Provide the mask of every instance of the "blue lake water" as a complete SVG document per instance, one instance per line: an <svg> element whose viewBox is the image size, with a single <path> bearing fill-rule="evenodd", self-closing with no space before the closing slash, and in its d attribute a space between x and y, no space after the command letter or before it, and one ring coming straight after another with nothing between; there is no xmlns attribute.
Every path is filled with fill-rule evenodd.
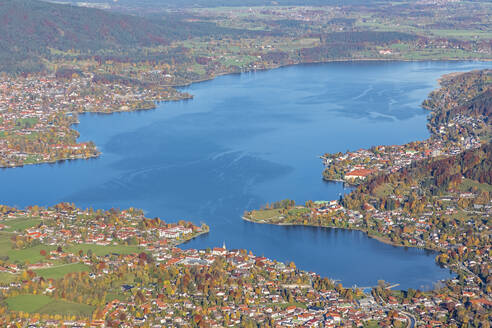
<svg viewBox="0 0 492 328"><path fill-rule="evenodd" d="M322 166L319 157L322 153L352 150L379 144L399 144L427 138L426 113L419 105L437 85L437 79L444 73L490 67L489 63L467 62L399 62L369 63L362 62L291 66L270 71L224 76L211 81L195 84L183 89L196 97L192 100L160 104L156 110L107 115L89 114L81 115L78 128L82 140L93 140L103 153L99 158L0 170L0 203L22 207L35 204L52 205L61 201L73 202L80 207L109 208L113 207L126 208L132 206L144 209L150 217L157 216L167 221L182 219L208 223L212 231L186 244L183 248L202 248L218 246L225 242L228 248L244 248L280 261L294 261L298 267L340 280L346 285L371 286L379 279L401 284L402 288L430 288L435 281L451 277L449 272L434 263L435 252L389 246L369 238L362 232L305 227L285 227L253 224L240 220L243 212L280 199L290 198L302 203L307 200L336 199L346 191L341 184L324 182L321 178Z"/></svg>

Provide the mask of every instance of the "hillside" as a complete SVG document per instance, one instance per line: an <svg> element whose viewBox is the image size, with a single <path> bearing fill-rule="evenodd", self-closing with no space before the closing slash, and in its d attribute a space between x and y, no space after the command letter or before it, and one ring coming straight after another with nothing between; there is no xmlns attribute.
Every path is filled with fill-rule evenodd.
<svg viewBox="0 0 492 328"><path fill-rule="evenodd" d="M483 116L489 121L492 114L491 104L492 98L492 70L484 70L480 71L474 71L461 74L451 74L445 77L440 81L441 87L439 90L432 92L428 99L423 103L424 107L436 111L436 115L433 117L433 121L440 122L447 122L451 119L459 115Z"/></svg>
<svg viewBox="0 0 492 328"><path fill-rule="evenodd" d="M401 208L407 211L415 210L427 202L433 196L442 196L465 187L463 181L472 181L477 186L484 184L492 185L492 144L485 144L479 148L470 150L454 156L436 160L432 159L414 163L409 167L387 175L380 175L359 186L356 190L344 198L344 205L353 209L362 209L368 201L377 208L392 210ZM387 197L387 195L400 195L408 198L408 202L403 202L394 197ZM481 192L480 188L476 190L471 189L463 191Z"/></svg>
<svg viewBox="0 0 492 328"><path fill-rule="evenodd" d="M55 55L59 52L85 53L90 54L102 49L126 49L169 44L172 40L184 39L194 36L209 35L213 36L238 33L238 30L217 27L214 23L200 22L186 22L170 15L163 18L146 18L104 11L97 9L50 3L33 0L1 0L0 5L0 70L15 71L20 67L26 70L39 70L43 67L41 58Z"/></svg>

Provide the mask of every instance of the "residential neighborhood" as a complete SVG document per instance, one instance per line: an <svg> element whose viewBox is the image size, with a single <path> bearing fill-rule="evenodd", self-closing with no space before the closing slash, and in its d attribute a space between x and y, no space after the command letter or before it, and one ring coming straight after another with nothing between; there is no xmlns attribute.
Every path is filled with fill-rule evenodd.
<svg viewBox="0 0 492 328"><path fill-rule="evenodd" d="M492 0L0 0L0 186L0 327L13 328L223 328L391 328L491 328L492 316Z"/></svg>
<svg viewBox="0 0 492 328"><path fill-rule="evenodd" d="M99 152L93 142L78 142L79 133L72 128L78 122L78 114L87 112L108 113L137 110L153 109L158 101L190 98L189 94L181 93L172 88L146 85L129 81L113 81L105 75L101 75L73 70L60 70L57 74L43 75L35 74L23 77L0 76L0 167L9 167L71 159L88 158L98 156Z"/></svg>
<svg viewBox="0 0 492 328"><path fill-rule="evenodd" d="M476 97L476 101L480 102L480 94L487 94L487 88L469 87L464 90L460 83L463 77L459 75L449 75L441 79L441 88L431 93L423 103L423 107L431 111L428 126L430 137L422 141L415 141L402 145L380 145L374 146L369 149L361 149L344 153L324 154L321 158L325 167L322 175L325 180L343 181L350 185L358 185L371 176L392 173L417 162L427 159L449 157L471 149L475 149L488 140L492 134L492 129L489 122L490 114L486 109L482 114L469 109L463 111L461 104L471 98ZM489 86L491 71L486 70L479 72L467 73L476 84L482 83Z"/></svg>

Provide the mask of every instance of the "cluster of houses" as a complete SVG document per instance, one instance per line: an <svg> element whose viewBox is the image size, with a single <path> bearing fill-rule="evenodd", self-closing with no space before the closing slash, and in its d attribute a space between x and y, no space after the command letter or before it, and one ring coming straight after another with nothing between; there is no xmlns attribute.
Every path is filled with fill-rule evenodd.
<svg viewBox="0 0 492 328"><path fill-rule="evenodd" d="M22 326L41 327L52 325L56 326L63 325L67 327L107 327L108 322L123 327L148 326L157 327L184 327L194 323L196 313L202 313L201 323L209 327L239 326L246 319L261 324L273 323L275 327L317 327L362 326L372 321L380 322L386 320L389 313L393 311L392 318L404 324L411 324L409 314L418 319L418 325L443 326L441 319L449 314L449 308L457 309L465 304L453 295L427 294L410 299L400 300L392 296L385 300L377 299L368 294L351 300L345 298L335 289L316 289L309 283L286 284L281 282L280 276L292 273L295 269L285 264L237 250L228 250L224 248L215 248L210 251L173 249L169 251L169 258L161 261L157 260L157 266L210 266L220 258L233 265L231 270L227 271L228 283L216 286L215 297L222 299L221 305L207 307L206 312L201 304L207 296L199 292L187 293L178 291L169 299L161 299L165 287L156 284L140 285L121 285L121 289L128 298L114 299L106 304L98 317L91 320L18 319ZM138 265L139 257L135 254L111 258L107 256L96 259L99 264L105 263L105 270L90 274L92 279L99 279L123 266L131 268ZM473 279L467 279L463 294L479 306L490 309L492 302L482 296ZM241 291L249 301L236 304L231 297L238 287L239 281L247 281L253 269L262 269L266 274L255 276L254 284L241 282ZM7 292L23 288L21 284L13 283L0 290ZM309 281L316 278L316 273L297 272ZM145 296L145 303L138 303L134 296L139 292ZM44 293L50 295L57 289L50 285ZM288 290L292 298L287 300L284 291ZM459 284L457 279L447 282L452 285Z"/></svg>
<svg viewBox="0 0 492 328"><path fill-rule="evenodd" d="M24 234L20 235L32 239L36 239L47 245L93 244L103 246L109 245L128 244L129 240L134 239L138 245L143 246L151 245L157 242L160 245L166 245L173 242L194 237L195 234L203 232L201 227L195 227L195 229L178 225L169 228L165 227L151 228L143 231L134 226L122 226L107 224L101 222L98 224L91 224L87 226L64 224L57 225L53 224L44 224L38 227L26 229Z"/></svg>
<svg viewBox="0 0 492 328"><path fill-rule="evenodd" d="M292 273L295 269L285 264L237 250L228 250L224 248L215 248L211 251L199 250L184 250L174 249L169 252L169 259L161 261L157 260L157 266L210 266L220 258L233 265L233 269L227 271L228 283L217 286L216 297L222 299L221 305L209 307L203 317L203 324L209 327L237 326L247 319L259 323L273 323L277 327L335 327L343 324L360 326L369 321L386 319L387 310L376 303L370 295L357 300L350 300L343 297L335 289L325 290L317 290L308 282L318 276L314 273L297 272L306 279L304 283L286 284L281 281L280 276ZM68 327L107 327L108 321L121 327L149 326L158 327L184 327L193 323L195 313L202 313L204 300L207 296L199 292L189 293L177 292L169 299L164 301L158 296L163 294L165 287L153 285L134 286L125 284L121 286L121 291L126 292L127 300L115 299L107 303L98 317L89 322L81 320L42 320L38 318L23 321L35 327L46 326L51 322ZM96 273L91 273L91 279L98 279L122 266L134 267L138 265L139 257L135 254L112 259L106 256L97 258L97 263L105 263L105 269ZM239 287L240 281L246 281L251 274L251 269L262 270L266 274L256 275L254 284L242 282L241 291L249 301L236 304L230 295ZM138 305L134 297L139 291L145 296L146 302ZM7 292L23 288L18 284L12 284L2 290ZM57 289L50 285L45 292L49 296ZM285 290L289 291L292 299L286 300ZM402 322L407 319L402 315Z"/></svg>
<svg viewBox="0 0 492 328"><path fill-rule="evenodd" d="M0 167L9 167L35 163L56 161L62 159L86 158L98 154L92 144L76 142L76 132L71 129L70 124L76 122L76 118L70 113L87 112L101 112L106 113L151 108L155 108L155 101L173 99L180 97L175 90L166 88L141 87L132 83L125 84L99 80L95 81L93 73L74 73L66 78L59 78L55 74L47 75L38 75L13 77L5 76L0 77ZM56 115L68 115L66 120L60 120ZM93 148L90 153L85 149L89 147Z"/></svg>
<svg viewBox="0 0 492 328"><path fill-rule="evenodd" d="M23 231L16 234L17 237L23 239L27 247L33 243L59 247L81 244L102 246L113 245L132 245L144 247L150 250L159 249L177 245L200 234L208 232L208 228L205 224L200 227L184 221L167 224L160 220L148 224L151 220L144 218L143 213L126 210L111 213L107 212L95 214L87 210L69 208L68 210L54 207L52 208L33 211L32 209L23 210L13 209L7 213L0 215L0 221L3 227L9 227L9 221L35 216L40 217L32 227L27 228ZM56 260L68 256L72 258L73 254L64 254L53 251L48 260ZM13 271L11 267L5 267L6 271Z"/></svg>
<svg viewBox="0 0 492 328"><path fill-rule="evenodd" d="M115 214L117 219L126 222L120 229L102 219L92 219L85 224L90 236L109 236L121 235L125 238L134 236L147 241L140 244L145 251L152 256L155 265L162 268L179 267L211 267L218 260L229 263L227 283L216 286L215 296L221 300L221 305L208 308L201 320L209 327L236 326L246 319L261 323L273 323L277 327L313 327L362 326L371 321L384 321L392 311L392 319L406 324L410 322L409 312L419 323L442 327L440 319L449 314L448 307L458 308L463 305L463 296L487 310L492 304L484 293L475 275L471 275L462 283L456 279L446 282L451 285L460 285L461 295L442 295L431 293L408 300L400 300L390 296L386 301L367 294L350 300L335 289L316 289L310 282L319 277L314 273L302 272L289 265L239 250L229 250L224 246L206 250L182 250L157 241L168 238L173 239L199 231L197 227L187 225L143 226L134 222L141 222L141 218L132 220L138 214L122 211ZM91 321L44 319L18 319L22 326L37 327L62 324L68 327L106 327L109 321L121 327L149 326L160 327L192 325L196 313L203 313L202 305L208 297L200 292L183 292L177 291L164 301L161 297L166 287L160 284L136 285L121 285L121 290L127 297L112 300L106 304L100 316ZM87 211L77 210L50 209L39 211L44 222L57 222L57 224L43 224L33 229L26 229L26 235L35 232L45 235L41 241L50 243L54 238L63 244L88 241L69 238L79 238L80 225L69 226L67 222L77 222L77 217L90 215ZM139 254L97 256L95 260L86 254L75 254L53 249L48 256L52 260L66 259L70 262L80 262L94 268L89 275L93 279L102 279L122 267L137 268L142 260ZM440 247L458 247L454 243L444 244L440 230L430 224L430 214L413 218L396 211L379 211L372 207L370 211L374 219L381 222L383 229L390 230L399 225L415 225L414 235L408 234L408 240L422 241L424 232L428 233L431 242L436 241ZM329 211L360 222L360 214L343 208L335 201L315 204L319 215ZM482 258L471 258L462 264L469 267L490 261L488 250L482 253ZM30 214L27 210L5 214L2 224L8 227L8 220ZM3 285L0 291L5 294L22 289L22 282ZM302 277L301 281L286 284L280 277L295 273ZM232 297L240 284L242 294L249 300L237 304ZM139 290L145 297L145 303L137 305L135 296ZM3 264L2 269L8 272L21 272L15 266ZM492 210L491 204L478 209L485 215L489 215ZM50 284L43 293L51 296L57 289ZM255 283L247 283L253 273L259 270L265 273L255 275ZM31 264L33 270L50 264ZM474 198L474 193L463 193L463 197ZM93 243L107 239L92 238Z"/></svg>
<svg viewBox="0 0 492 328"><path fill-rule="evenodd" d="M321 158L325 167L323 174L324 179L329 180L345 181L350 184L359 184L371 175L394 172L415 162L434 157L444 157L458 154L466 150L478 148L481 144L480 136L481 130L490 129L485 116L481 115L476 116L460 114L452 115L445 123L434 123L430 124L431 137L423 141L417 141L402 145L376 146L369 149L361 149L344 153L325 154ZM431 115L435 116L442 109L438 109Z"/></svg>
<svg viewBox="0 0 492 328"><path fill-rule="evenodd" d="M479 139L473 136L463 137L457 141L444 141L441 137L431 138L424 141L402 145L380 146L374 147L370 149L362 149L342 154L325 154L322 158L325 169L323 175L326 180L342 180L350 184L357 184L363 181L368 177L380 173L388 173L395 172L404 167L409 166L412 162L419 161L429 158L441 156L448 156L455 155L469 149L479 148L481 144ZM438 136L444 136L449 134L449 128L467 124L477 127L479 119L471 117L464 117L458 116L456 121L445 126L444 125L439 128Z"/></svg>

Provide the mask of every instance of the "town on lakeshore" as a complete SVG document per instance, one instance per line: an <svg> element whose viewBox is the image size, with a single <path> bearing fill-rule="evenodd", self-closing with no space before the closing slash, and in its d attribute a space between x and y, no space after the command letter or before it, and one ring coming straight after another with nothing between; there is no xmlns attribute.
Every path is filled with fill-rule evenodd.
<svg viewBox="0 0 492 328"><path fill-rule="evenodd" d="M326 154L321 157L325 166L323 177L326 180L342 181L351 185L357 185L364 181L371 176L383 173L392 173L410 165L415 162L426 159L456 155L466 150L478 148L484 140L489 141L492 134L492 129L488 113L489 109L485 108L482 113L467 113L459 106L470 106L462 103L467 98L474 98L483 91L473 87L469 88L461 87L463 77L452 74L441 79L441 88L431 93L428 99L424 101L423 107L431 110L428 126L431 134L429 138L423 141L415 141L404 145L378 146L346 153ZM481 83L489 85L492 77L492 71L486 70L478 73L471 73L465 78L472 83ZM479 106L490 106L480 102Z"/></svg>
<svg viewBox="0 0 492 328"><path fill-rule="evenodd" d="M369 150L360 150L343 154L325 154L322 158L326 167L322 178L329 180L341 180L352 185L357 185L353 191L339 200L325 201L308 201L302 205L296 205L295 201L288 199L268 204L264 208L245 212L243 218L251 222L284 225L301 225L362 230L375 239L398 246L426 248L439 251L436 262L450 269L457 274L458 279L453 279L425 294L431 301L428 308L416 316L422 325L437 326L454 324L449 316L451 309L443 299L443 294L453 291L455 295L453 306L459 303L481 304L474 314L475 318L490 315L491 305L491 255L490 232L492 216L491 181L492 147L490 140L492 129L490 122L492 111L490 104L492 87L492 71L484 70L443 77L440 89L433 92L424 103L432 112L429 118L430 138L421 142L414 142L400 146L376 146ZM398 298L400 291L381 296L381 305L391 303L402 306L401 310L408 310ZM436 305L448 313L435 312Z"/></svg>
<svg viewBox="0 0 492 328"><path fill-rule="evenodd" d="M297 268L293 262L285 263L253 254L247 250L229 250L225 244L211 249L180 249L178 245L210 230L206 224L197 226L189 222L166 223L159 218L149 219L139 209L116 210L79 209L74 204L62 203L49 207L32 206L22 209L0 205L0 266L1 320L4 325L15 324L19 326L112 327L156 326L253 327L421 326L460 327L465 322L477 322L479 327L488 325L492 305L490 271L490 223L492 211L490 173L492 147L488 141L490 125L454 126L458 131L467 131L468 137L479 141L452 153L445 152L461 140L454 141L452 134L439 137L450 144L438 155L415 159L399 169L379 172L360 182L350 194L334 201L308 201L302 206L289 199L267 205L263 209L246 211L244 219L259 223L303 225L361 230L383 242L406 247L419 247L439 251L435 262L455 272L455 279L436 282L432 290L398 290L393 282L377 281L366 289L344 286L335 280ZM432 93L429 99L443 99L444 103L436 103L429 121L437 121L446 104L457 97L456 87L466 86L459 94L466 93L471 100L463 107L459 101L453 106L446 106L445 118L456 123L455 116L471 116L469 121L487 122L491 107L480 106L492 83L491 71L483 70L446 77L440 89Z"/></svg>
<svg viewBox="0 0 492 328"><path fill-rule="evenodd" d="M20 77L15 78L7 77L0 78L0 167L10 167L69 159L96 157L100 153L93 142L77 142L78 132L72 129L71 125L77 122L77 113L89 112L107 113L155 108L155 101L184 99L189 98L189 94L179 93L174 89L163 87L153 87L130 81L109 81L106 77L72 70L64 70L51 75Z"/></svg>
<svg viewBox="0 0 492 328"><path fill-rule="evenodd" d="M343 277L325 277L315 272L308 272L291 261L282 262L244 249L229 249L226 243L205 249L184 249L183 244L212 232L205 217L201 224L184 220L169 223L160 218L148 218L143 209L81 208L71 202L23 207L0 203L0 327L15 327L418 327L489 328L492 324L492 69L446 74L421 106L428 110L429 139L398 145L374 145L370 148L318 155L324 167L319 179L347 184L351 191L335 200L308 200L300 204L286 198L255 209L245 209L242 219L258 224L269 224L358 230L379 241L398 247L416 247L436 252L435 264L452 272L452 279L436 281L430 290L398 289L399 282L379 280L366 287L343 286ZM379 1L261 0L164 0L92 0L80 1L0 0L0 169L0 183L5 170L26 171L25 165L96 158L102 153L94 141L81 142L75 127L81 113L110 113L157 109L157 102L193 99L182 87L226 74L248 72L306 63L389 61L479 61L486 63L492 60L492 3L488 0L383 0Z"/></svg>

